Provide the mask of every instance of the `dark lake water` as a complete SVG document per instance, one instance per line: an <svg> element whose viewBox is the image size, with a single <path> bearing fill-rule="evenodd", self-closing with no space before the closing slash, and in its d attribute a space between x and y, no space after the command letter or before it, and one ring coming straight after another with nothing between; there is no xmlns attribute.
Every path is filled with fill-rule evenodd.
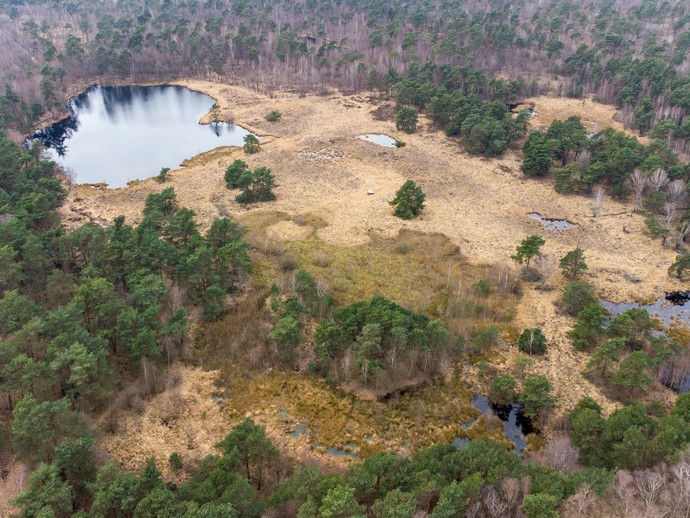
<svg viewBox="0 0 690 518"><path fill-rule="evenodd" d="M73 172L77 183L106 183L111 187L125 187L128 181L156 176L163 167L177 168L183 160L220 146L243 145L243 138L248 132L239 126L228 124L200 125L198 121L201 115L209 111L215 101L209 96L177 86L129 87L107 87L95 86L70 101L70 109L72 116L33 135L42 141L55 161Z"/></svg>
<svg viewBox="0 0 690 518"><path fill-rule="evenodd" d="M533 432L532 424L529 418L525 417L521 406L517 404L501 405L492 404L487 396L477 395L472 398L472 405L483 415L498 417L503 423L504 433L507 439L513 443L513 448L517 453L521 453L527 445L526 435ZM466 447L471 442L467 439L458 437L452 443L458 448ZM460 426L466 430L472 427L478 419L478 418Z"/></svg>
<svg viewBox="0 0 690 518"><path fill-rule="evenodd" d="M676 304L671 302L663 296L650 304L640 304L636 302L632 302L614 303L600 298L600 303L610 314L612 318L624 312L633 308L641 308L647 310L650 315L660 320L665 327L670 327L675 324L689 326L690 324L690 302L686 301Z"/></svg>

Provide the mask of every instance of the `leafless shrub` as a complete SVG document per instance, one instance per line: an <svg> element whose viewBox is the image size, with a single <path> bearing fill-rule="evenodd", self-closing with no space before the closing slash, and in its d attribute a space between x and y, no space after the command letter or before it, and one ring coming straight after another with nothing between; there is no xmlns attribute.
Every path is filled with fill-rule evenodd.
<svg viewBox="0 0 690 518"><path fill-rule="evenodd" d="M541 453L539 459L541 463L554 469L567 473L572 473L578 465L578 450L572 444L567 434L559 434L548 442Z"/></svg>
<svg viewBox="0 0 690 518"><path fill-rule="evenodd" d="M666 196L668 201L677 204L682 204L686 197L686 184L682 180L678 179L669 183L666 188Z"/></svg>
<svg viewBox="0 0 690 518"><path fill-rule="evenodd" d="M250 363L252 367L256 367L260 365L265 356L266 349L264 345L259 344L252 348L248 352L248 358Z"/></svg>
<svg viewBox="0 0 690 518"><path fill-rule="evenodd" d="M634 482L637 492L644 502L647 514L657 501L666 482L665 477L656 469L639 470L634 472Z"/></svg>
<svg viewBox="0 0 690 518"><path fill-rule="evenodd" d="M174 371L168 375L167 380L167 386L168 390L176 388L180 386L182 382L182 374L178 371Z"/></svg>
<svg viewBox="0 0 690 518"><path fill-rule="evenodd" d="M641 209L645 191L648 185L648 180L644 172L639 169L635 169L628 180L628 186L632 192L635 205L634 210L638 213Z"/></svg>
<svg viewBox="0 0 690 518"><path fill-rule="evenodd" d="M66 184L69 189L76 179L76 174L73 168L65 166L61 166L61 172L64 178Z"/></svg>
<svg viewBox="0 0 690 518"><path fill-rule="evenodd" d="M299 265L299 262L295 255L287 252L281 257L279 261L281 268L284 272L294 271Z"/></svg>
<svg viewBox="0 0 690 518"><path fill-rule="evenodd" d="M633 478L628 471L622 470L615 474L613 481L609 487L608 493L617 504L622 513L624 518L628 517L634 508L634 501L636 492L634 486Z"/></svg>
<svg viewBox="0 0 690 518"><path fill-rule="evenodd" d="M605 191L604 187L598 186L594 189L591 204L591 211L593 217L598 217L601 211L602 204Z"/></svg>
<svg viewBox="0 0 690 518"><path fill-rule="evenodd" d="M534 269L538 272L540 277L538 287L540 290L544 290L548 282L552 277L558 268L558 262L555 256L550 254L536 256L534 263Z"/></svg>
<svg viewBox="0 0 690 518"><path fill-rule="evenodd" d="M330 266L332 262L332 258L328 255L324 253L318 252L312 258L312 262L315 266L324 267L324 268Z"/></svg>
<svg viewBox="0 0 690 518"><path fill-rule="evenodd" d="M180 417L183 405L183 400L178 390L176 389L172 389L165 394L160 411L160 423L166 426L172 428L179 418Z"/></svg>
<svg viewBox="0 0 690 518"><path fill-rule="evenodd" d="M489 486L484 490L483 499L484 504L489 514L493 518L501 518L505 516L509 508L508 504L501 497L495 487Z"/></svg>
<svg viewBox="0 0 690 518"><path fill-rule="evenodd" d="M126 401L127 407L135 413L141 415L145 411L146 405L144 401L140 396L136 394L132 394Z"/></svg>
<svg viewBox="0 0 690 518"><path fill-rule="evenodd" d="M477 518L482 516L482 504L478 501L474 501L468 508L465 512L465 518Z"/></svg>
<svg viewBox="0 0 690 518"><path fill-rule="evenodd" d="M564 509L569 517L570 516L577 514L577 516L591 516L597 502L597 496L589 484L583 484L576 493L565 502Z"/></svg>
<svg viewBox="0 0 690 518"><path fill-rule="evenodd" d="M500 264L492 267L489 273L489 279L493 284L497 286L498 291L502 293L519 293L521 289L520 277L519 272L512 267L506 264Z"/></svg>
<svg viewBox="0 0 690 518"><path fill-rule="evenodd" d="M112 413L106 417L104 424L104 429L107 433L112 434L117 433L119 427L119 423L117 418Z"/></svg>

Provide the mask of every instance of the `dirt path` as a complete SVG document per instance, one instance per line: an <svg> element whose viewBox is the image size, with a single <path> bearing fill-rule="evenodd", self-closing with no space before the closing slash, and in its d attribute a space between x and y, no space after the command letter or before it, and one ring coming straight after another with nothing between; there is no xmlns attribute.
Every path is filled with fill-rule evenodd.
<svg viewBox="0 0 690 518"><path fill-rule="evenodd" d="M225 213L241 220L246 214L264 211L282 211L292 215L310 213L321 217L329 224L317 231L321 239L338 244L363 243L371 230L390 237L403 228L446 234L472 262L507 262L521 240L529 234L541 234L547 241L543 251L558 258L578 245L583 248L590 268L587 278L607 298L615 301L656 298L661 292L682 287L665 274L675 255L644 235L643 217L631 214L631 207L608 199L604 203L601 217L591 219L588 199L557 195L550 182L525 179L520 171L519 153L510 150L501 160L468 156L459 146L421 120L421 130L412 136L396 131L393 122L375 120L371 113L380 103L363 95L347 96L340 95L301 97L284 93L272 98L243 88L196 81L180 83L213 96L237 123L267 137L259 154L245 155L239 148L224 148L193 158L185 167L171 173L171 181L163 185L149 179L125 189L103 191L84 186L73 186L63 210L66 222L73 226L92 218L105 224L121 213L131 222L138 220L146 195L174 186L180 204L194 209L203 225ZM556 314L553 303L558 293L537 294L529 290L516 320L520 326L542 326L552 341L552 350L547 359L539 360L537 369L548 374L561 401L560 411L567 411L582 395L592 395L612 409L612 404L579 374L585 357L573 351L563 334L572 322ZM246 208L238 205L223 183L224 169L238 157L253 166L270 166L278 182L276 202ZM416 181L427 194L427 206L421 218L407 222L394 218L387 202L408 177ZM559 100L535 99L535 110L564 116L587 113L587 121L598 128L617 126L611 108ZM527 217L529 211L578 223L578 228L559 233L545 232L540 223ZM404 148L386 148L354 138L361 133L384 133L406 142ZM262 118L274 108L282 112L281 122L270 124ZM640 278L640 283L630 283L623 275Z"/></svg>

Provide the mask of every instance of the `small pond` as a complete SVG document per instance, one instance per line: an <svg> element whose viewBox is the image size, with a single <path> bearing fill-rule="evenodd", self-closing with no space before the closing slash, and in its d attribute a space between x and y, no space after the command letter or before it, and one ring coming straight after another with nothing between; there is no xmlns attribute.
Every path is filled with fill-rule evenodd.
<svg viewBox="0 0 690 518"><path fill-rule="evenodd" d="M650 315L660 320L665 327L669 327L673 324L681 324L690 325L690 302L686 299L676 299L679 303L675 303L663 296L650 304L642 304L635 302L614 303L603 299L600 300L601 305L609 312L612 318L624 312L633 308L641 308L647 310Z"/></svg>
<svg viewBox="0 0 690 518"><path fill-rule="evenodd" d="M577 225L564 219L556 219L546 218L535 212L528 213L529 217L538 221L543 225L546 230L553 231L561 231L566 230L577 227Z"/></svg>
<svg viewBox="0 0 690 518"><path fill-rule="evenodd" d="M482 415L498 417L503 423L504 433L506 437L513 445L515 452L521 453L527 445L526 435L534 431L530 420L524 416L523 411L521 406L517 404L507 405L497 405L491 404L487 396L479 395L473 397L472 404ZM469 443L468 439L457 437L452 444L458 448L466 447ZM470 422L462 425L462 429L468 429L476 423L478 418Z"/></svg>
<svg viewBox="0 0 690 518"><path fill-rule="evenodd" d="M357 136L358 139L373 143L384 147L393 148L397 147L397 141L393 138L387 135L383 134L366 134Z"/></svg>
<svg viewBox="0 0 690 518"><path fill-rule="evenodd" d="M55 161L72 172L76 183L106 183L113 188L126 186L129 181L156 176L163 167L177 168L183 160L220 146L243 145L243 139L249 132L238 126L230 124L199 125L198 119L210 110L215 101L209 96L177 86L129 87L107 87L95 86L69 101L71 116L31 136L42 141Z"/></svg>
<svg viewBox="0 0 690 518"><path fill-rule="evenodd" d="M294 438L298 438L301 436L307 435L310 433L306 424L301 422L298 422L293 430L287 433L288 436Z"/></svg>
<svg viewBox="0 0 690 518"><path fill-rule="evenodd" d="M326 453L330 455L339 456L346 456L355 459L359 458L355 452L356 445L352 443L345 444L345 448L341 448L336 446L330 447L326 449Z"/></svg>
<svg viewBox="0 0 690 518"><path fill-rule="evenodd" d="M687 292L674 292L666 294L650 304L642 304L635 302L614 303L600 298L600 303L610 314L611 318L633 308L643 308L654 318L658 318L667 329L673 325L681 325L690 326L690 299ZM690 372L681 364L676 366L673 362L662 365L659 374L659 381L680 394L690 392Z"/></svg>

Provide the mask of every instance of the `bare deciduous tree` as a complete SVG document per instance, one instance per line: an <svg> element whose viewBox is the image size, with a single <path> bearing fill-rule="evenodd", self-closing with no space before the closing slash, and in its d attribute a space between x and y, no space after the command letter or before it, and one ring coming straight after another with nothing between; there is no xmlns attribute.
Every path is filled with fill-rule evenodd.
<svg viewBox="0 0 690 518"><path fill-rule="evenodd" d="M686 184L682 180L678 179L669 183L666 188L666 196L668 201L673 202L678 205L683 203L686 197Z"/></svg>
<svg viewBox="0 0 690 518"><path fill-rule="evenodd" d="M591 204L592 217L598 217L601 211L602 204L605 191L604 187L598 186L594 189Z"/></svg>
<svg viewBox="0 0 690 518"><path fill-rule="evenodd" d="M675 480L673 492L674 496L675 510L677 516L686 518L690 517L690 453L686 452L679 462L671 470Z"/></svg>
<svg viewBox="0 0 690 518"><path fill-rule="evenodd" d="M628 180L628 186L632 192L635 205L634 210L635 212L639 212L642 208L643 197L648 184L648 180L644 172L640 169L635 169Z"/></svg>
<svg viewBox="0 0 690 518"><path fill-rule="evenodd" d="M678 227L676 235L676 248L681 249L685 241L690 235L690 219L681 223Z"/></svg>
<svg viewBox="0 0 690 518"><path fill-rule="evenodd" d="M540 460L543 464L557 470L567 473L573 472L577 466L578 458L578 450L572 444L567 434L559 434L548 442L541 453Z"/></svg>
<svg viewBox="0 0 690 518"><path fill-rule="evenodd" d="M651 190L656 191L660 191L669 183L669 179L667 173L662 169L657 169L650 175L648 180Z"/></svg>
<svg viewBox="0 0 690 518"><path fill-rule="evenodd" d="M511 478L505 478L500 483L500 488L503 498L513 512L521 504L523 497L523 493L522 484L517 479Z"/></svg>
<svg viewBox="0 0 690 518"><path fill-rule="evenodd" d="M539 274L540 278L538 286L539 290L544 290L547 283L558 269L558 262L555 256L549 254L537 256L534 262L534 267Z"/></svg>
<svg viewBox="0 0 690 518"><path fill-rule="evenodd" d="M493 518L502 518L506 516L509 506L499 494L495 487L490 486L484 491L483 500L484 504L489 514Z"/></svg>
<svg viewBox="0 0 690 518"><path fill-rule="evenodd" d="M630 516L631 511L634 507L635 493L633 478L628 471L620 470L615 475L613 481L609 487L609 494L618 502L624 518Z"/></svg>
<svg viewBox="0 0 690 518"><path fill-rule="evenodd" d="M675 218L677 207L677 203L674 201L667 201L664 205L663 209L663 213L665 221L665 226L670 229Z"/></svg>
<svg viewBox="0 0 690 518"><path fill-rule="evenodd" d="M579 151L576 155L575 160L582 165L583 168L586 168L591 162L592 152L586 149L584 149Z"/></svg>
<svg viewBox="0 0 690 518"><path fill-rule="evenodd" d="M663 488L666 482L666 478L656 469L647 469L634 472L634 482L637 492L645 504L645 514L648 515L652 508L658 499Z"/></svg>
<svg viewBox="0 0 690 518"><path fill-rule="evenodd" d="M597 495L589 484L583 484L573 496L567 500L564 507L568 515L591 516L597 502Z"/></svg>

